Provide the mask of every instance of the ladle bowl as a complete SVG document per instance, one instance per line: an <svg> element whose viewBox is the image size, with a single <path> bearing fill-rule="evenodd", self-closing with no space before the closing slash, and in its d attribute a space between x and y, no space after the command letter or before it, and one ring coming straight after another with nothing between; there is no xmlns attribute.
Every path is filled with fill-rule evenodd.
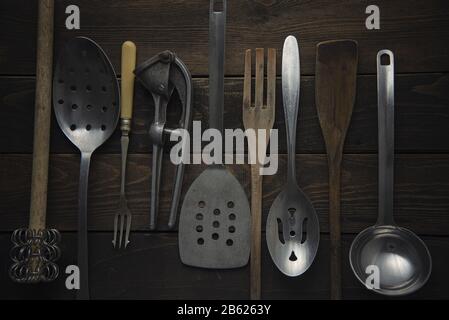
<svg viewBox="0 0 449 320"><path fill-rule="evenodd" d="M364 230L356 237L351 246L349 255L351 267L358 280L362 283L366 285L367 279L372 273L371 266L376 266L379 271L379 284L378 288L374 287L369 289L381 294L391 296L397 296L406 295L416 291L422 287L430 277L432 266L432 260L428 249L424 242L412 232L408 229L392 225L375 225Z"/></svg>

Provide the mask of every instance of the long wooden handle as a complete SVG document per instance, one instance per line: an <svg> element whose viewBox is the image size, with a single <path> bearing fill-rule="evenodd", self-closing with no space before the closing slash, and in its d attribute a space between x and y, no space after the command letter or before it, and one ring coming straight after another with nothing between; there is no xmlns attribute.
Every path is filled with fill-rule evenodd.
<svg viewBox="0 0 449 320"><path fill-rule="evenodd" d="M330 238L330 258L331 262L330 266L331 286L331 300L340 300L342 296L341 289L341 225L340 221L341 217L340 210L340 190L341 172L340 161L336 163L329 161L329 216Z"/></svg>
<svg viewBox="0 0 449 320"><path fill-rule="evenodd" d="M252 216L251 225L251 233L252 237L251 242L250 278L250 295L252 300L260 300L261 296L261 234L262 212L262 177L259 173L259 165L251 165L251 212Z"/></svg>
<svg viewBox="0 0 449 320"><path fill-rule="evenodd" d="M136 47L134 43L130 41L125 41L122 46L121 75L121 119L131 119L132 117L133 104L134 84L135 77L133 72L135 68L136 64Z"/></svg>
<svg viewBox="0 0 449 320"><path fill-rule="evenodd" d="M37 56L36 69L35 117L34 128L33 162L32 169L31 200L29 228L37 230L45 228L46 222L47 195L50 134L51 104L52 80L53 50L54 10L54 0L40 0L38 6Z"/></svg>

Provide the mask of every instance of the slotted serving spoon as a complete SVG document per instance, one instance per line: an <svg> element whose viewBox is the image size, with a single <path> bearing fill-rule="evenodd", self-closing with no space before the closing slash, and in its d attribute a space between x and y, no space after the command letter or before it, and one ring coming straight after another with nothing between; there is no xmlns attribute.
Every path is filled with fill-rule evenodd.
<svg viewBox="0 0 449 320"><path fill-rule="evenodd" d="M186 195L181 209L179 227L179 246L180 256L183 263L192 266L216 269L222 269L242 267L248 263L250 251L250 208L246 194L239 182L222 164L212 164L193 182ZM225 33L226 1L223 1L223 11L214 11L215 0L210 0L209 52L209 126L223 132L224 78L224 55Z"/></svg>
<svg viewBox="0 0 449 320"><path fill-rule="evenodd" d="M77 299L89 299L88 274L88 253L87 202L88 180L90 160L93 152L109 138L115 129L118 121L120 112L119 101L119 90L115 72L107 56L97 44L88 38L78 37L69 41L61 53L55 71L53 85L53 102L56 118L61 129L67 137L81 152L79 193L78 244L78 266L80 270L80 288L77 293Z"/></svg>
<svg viewBox="0 0 449 320"><path fill-rule="evenodd" d="M432 260L428 249L424 242L410 230L397 226L394 221L393 214L394 158L394 57L392 52L388 50L381 50L377 56L378 96L379 163L379 213L376 225L363 230L354 240L351 246L349 256L352 270L359 281L377 293L390 296L399 296L409 294L419 289L426 283L430 276L432 267ZM371 274L367 267L377 267L379 272L379 288L366 283L367 277Z"/></svg>
<svg viewBox="0 0 449 320"><path fill-rule="evenodd" d="M282 89L288 148L288 167L287 182L284 188L274 201L269 212L266 229L266 236L269 252L274 262L281 272L291 277L300 275L308 269L314 260L318 248L320 232L317 215L309 199L299 187L296 181L295 158L296 124L298 112L300 91L300 67L298 43L295 37L289 36L285 41L283 49L282 66Z"/></svg>

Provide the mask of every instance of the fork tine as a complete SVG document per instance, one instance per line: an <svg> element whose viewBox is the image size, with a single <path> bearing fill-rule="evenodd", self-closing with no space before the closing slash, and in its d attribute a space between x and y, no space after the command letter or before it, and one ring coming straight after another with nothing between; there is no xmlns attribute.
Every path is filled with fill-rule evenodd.
<svg viewBox="0 0 449 320"><path fill-rule="evenodd" d="M131 221L132 217L131 214L127 213L126 216L127 223L126 224L125 245L124 243L125 250L130 241L129 242L129 237L131 225Z"/></svg>
<svg viewBox="0 0 449 320"><path fill-rule="evenodd" d="M117 230L118 224L118 213L116 213L114 219L114 235L112 243L113 243L113 247L116 248L117 232L119 231Z"/></svg>
<svg viewBox="0 0 449 320"><path fill-rule="evenodd" d="M119 244L119 248L121 248L123 236L124 224L124 220L125 218L123 214L120 214L120 227Z"/></svg>
<svg viewBox="0 0 449 320"><path fill-rule="evenodd" d="M265 68L264 61L264 49L262 48L257 48L256 51L256 74L255 95L255 107L263 107L264 93L264 66Z"/></svg>
<svg viewBox="0 0 449 320"><path fill-rule="evenodd" d="M268 54L267 77L267 108L271 108L273 111L273 118L274 116L275 101L276 81L276 49L272 48L268 48Z"/></svg>
<svg viewBox="0 0 449 320"><path fill-rule="evenodd" d="M243 108L250 108L251 106L251 63L252 65L251 56L251 49L247 49L245 53L245 63L244 80L243 101Z"/></svg>

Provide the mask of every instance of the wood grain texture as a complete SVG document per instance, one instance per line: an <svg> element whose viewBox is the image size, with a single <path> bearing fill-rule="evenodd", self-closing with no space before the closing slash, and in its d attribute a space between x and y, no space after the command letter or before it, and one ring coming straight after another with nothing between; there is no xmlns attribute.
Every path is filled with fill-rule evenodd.
<svg viewBox="0 0 449 320"><path fill-rule="evenodd" d="M396 76L396 151L404 153L449 152L449 89L449 74L416 74ZM0 77L0 118L5 120L0 127L0 153L32 153L34 89L34 78ZM377 93L375 76L359 76L357 80L357 95L352 120L347 136L344 153L377 152ZM296 153L326 153L315 106L314 77L302 77L300 107L298 121ZM151 153L151 146L148 133L149 125L153 118L154 110L152 97L136 82L132 128L129 153ZM242 104L243 78L234 78L225 80L225 108L224 123L227 128L243 128L241 104ZM207 128L208 120L208 79L194 79L193 119L202 122L202 129ZM78 153L76 149L62 133L53 116L50 152L55 153ZM282 95L278 94L276 98L276 110L274 128L279 129L279 146L281 153L286 153L286 140L282 100ZM116 133L96 152L103 153L120 153L120 133L118 127ZM168 106L168 115L170 123L177 121L180 109L175 100ZM281 92L280 79L277 83L277 92Z"/></svg>
<svg viewBox="0 0 449 320"><path fill-rule="evenodd" d="M252 105L251 75L252 63L252 52L249 48L245 54L245 70L242 113L245 130L253 130L255 133L255 141L251 142L252 147L248 151L249 157L254 158L254 164L251 165L251 245L250 268L250 282L251 292L250 296L252 300L260 300L261 294L261 239L262 217L262 194L263 196L262 181L263 177L260 173L260 163L263 163L263 159L259 159L259 147L262 151L262 155L266 153L266 149L270 138L270 131L273 127L275 112L275 99L276 73L275 69L276 59L276 51L272 48L268 49L267 56L267 83L265 84L264 73L265 66L264 55L265 50L259 47L256 51L256 56L255 69L256 67L255 101ZM264 88L266 85L267 91L267 102L264 101ZM263 132L264 136L260 136L258 132Z"/></svg>
<svg viewBox="0 0 449 320"><path fill-rule="evenodd" d="M398 224L411 229L420 234L437 235L449 235L449 155L397 155L395 165L395 217ZM377 216L377 155L345 155L343 159L341 205L343 233L356 233L373 224ZM26 224L29 205L31 155L1 155L0 160L0 218L2 222L0 230L10 231ZM79 164L79 155L52 155L50 162L49 199L47 212L48 226L62 230L76 230ZM113 230L113 215L118 204L120 180L120 155L93 155L89 184L88 214L90 230ZM310 198L318 213L322 232L328 232L328 169L325 155L298 155L297 160L297 179L300 186ZM129 207L133 215L133 230L149 230L150 173L151 155L129 155L129 162L126 187ZM263 216L262 221L266 221L266 216L272 203L284 184L286 175L286 156L281 156L277 175L263 177ZM171 200L172 178L174 174L174 168L166 158L164 162L160 199L159 230L166 230ZM248 196L250 193L250 166L234 165L228 167L243 185ZM183 188L183 195L192 182L206 167L198 165L187 165Z"/></svg>
<svg viewBox="0 0 449 320"><path fill-rule="evenodd" d="M341 300L341 217L340 204L341 164L347 131L350 124L355 101L358 57L357 43L352 40L325 41L317 45L316 78L315 94L317 111L326 147L329 167L329 222L331 243L330 247L331 293L331 300Z"/></svg>
<svg viewBox="0 0 449 320"><path fill-rule="evenodd" d="M251 0L247 1L228 1L226 75L243 75L242 63L245 49L259 47L275 47L280 52L283 41L288 34L297 35L301 47L302 69L304 74L314 74L315 46L318 42L333 39L353 39L358 41L360 46L360 73L375 73L375 56L380 49L389 48L397 55L397 72L428 72L449 71L448 47L449 33L449 6L447 0L408 0L405 6L402 1L376 0L381 12L381 30L367 30L365 26L365 9L371 3L355 0L335 1L329 0L301 1L289 0ZM90 36L103 47L118 71L120 63L120 44L126 40L134 40L139 51L138 63L166 49L177 52L190 69L193 75L207 75L208 0L109 0L107 6L101 0L58 0L55 5L56 48L75 35ZM3 0L0 5L0 38L4 40L0 45L0 74L33 74L35 45L33 34L36 18L36 0ZM65 8L71 4L79 5L81 12L81 30L66 30L65 25Z"/></svg>
<svg viewBox="0 0 449 320"><path fill-rule="evenodd" d="M249 299L249 267L231 270L210 270L194 268L183 265L179 258L177 236L173 234L149 234L145 233L133 234L131 238L132 245L125 253L113 250L110 241L113 233L90 233L90 287L91 299ZM303 276L295 278L286 277L273 265L264 240L262 248L262 299L327 299L329 295L329 236L323 235L315 261L311 267ZM76 263L76 236L72 233L63 233L61 247L63 254L59 264L62 269L60 277L55 282L36 286L26 286L13 283L7 276L6 272L0 272L0 299L32 299L38 297L42 299L74 299L74 293L65 288L65 275L63 271L67 265ZM449 238L423 237L433 257L433 270L430 280L421 290L405 299L449 299L448 287L449 277L447 270L447 262L449 258ZM387 299L365 289L355 278L349 266L348 251L354 235L344 235L343 240L343 285L343 298L360 299ZM10 246L8 234L0 234L0 257L7 257ZM0 270L7 270L10 263L8 259L0 259Z"/></svg>
<svg viewBox="0 0 449 320"><path fill-rule="evenodd" d="M50 129L52 109L51 110L52 92L53 58L54 11L54 0L43 0L39 2L38 11L37 42L36 80L34 132L33 153L33 163L31 195L30 216L29 228L33 230L38 230L45 229L46 219L47 195L48 173L50 142Z"/></svg>

